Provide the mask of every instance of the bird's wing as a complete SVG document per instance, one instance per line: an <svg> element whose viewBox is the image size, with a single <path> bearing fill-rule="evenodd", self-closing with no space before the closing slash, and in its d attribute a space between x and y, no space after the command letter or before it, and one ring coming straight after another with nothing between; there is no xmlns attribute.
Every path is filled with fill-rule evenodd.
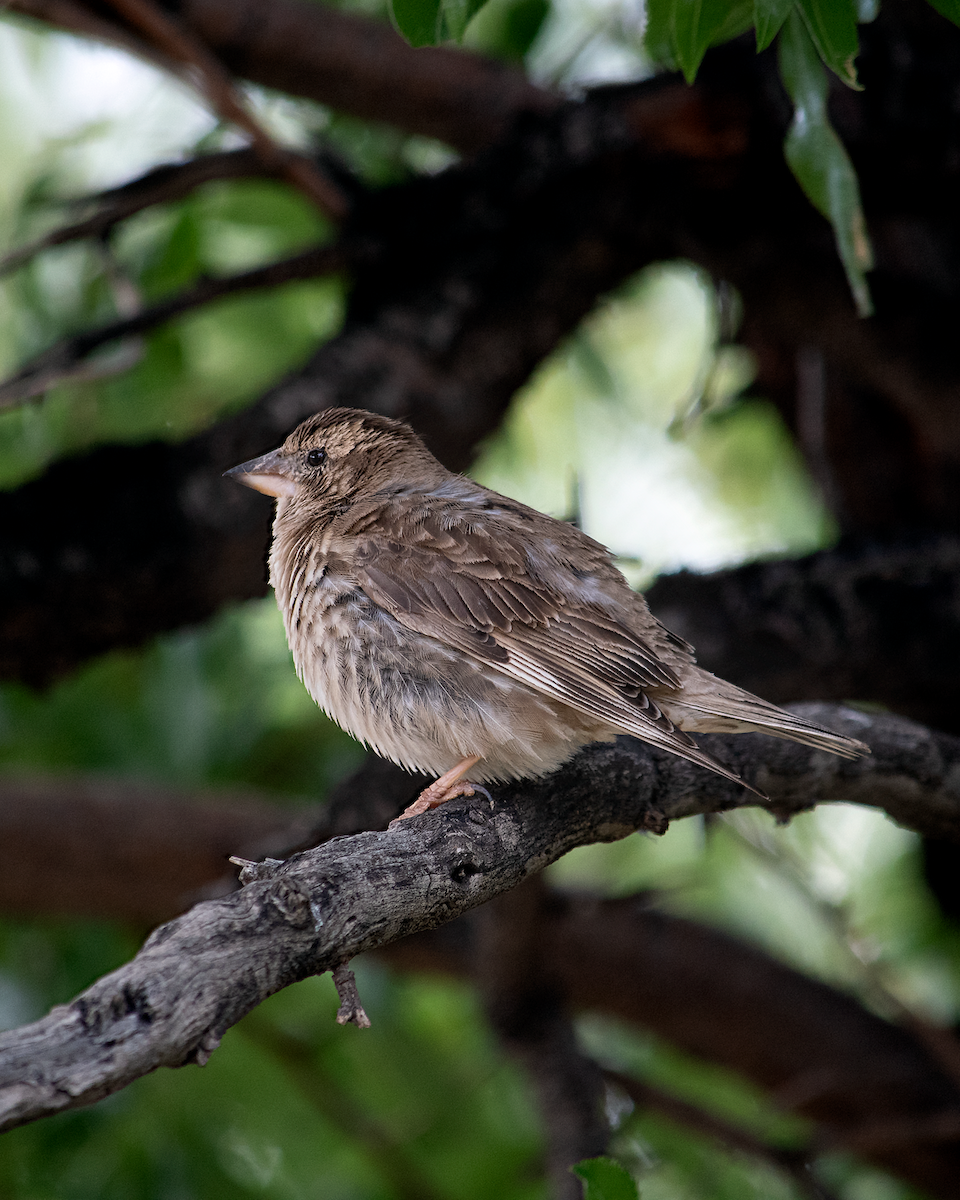
<svg viewBox="0 0 960 1200"><path fill-rule="evenodd" d="M605 548L572 528L562 525L547 574L526 549L523 524L498 508L488 512L425 496L414 509L409 503L379 502L375 514L363 507L338 532L351 543L351 561L361 587L371 599L407 627L430 636L597 720L679 755L737 782L741 780L699 748L690 736L674 726L647 693L650 688L681 686L677 674L636 630L584 597L592 566L609 587L609 555ZM576 552L576 562L568 562L570 548Z"/></svg>

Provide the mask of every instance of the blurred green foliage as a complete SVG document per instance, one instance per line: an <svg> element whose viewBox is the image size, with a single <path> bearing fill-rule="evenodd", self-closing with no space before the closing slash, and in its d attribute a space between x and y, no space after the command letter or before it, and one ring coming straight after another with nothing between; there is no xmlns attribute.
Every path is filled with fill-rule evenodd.
<svg viewBox="0 0 960 1200"><path fill-rule="evenodd" d="M134 443L156 438L178 440L251 401L283 372L301 363L320 339L336 330L342 316L342 283L336 278L290 284L272 291L225 299L181 318L145 337L140 360L131 369L89 385L70 381L51 389L42 403L0 413L0 486L16 486L55 458L104 441ZM260 180L209 185L182 202L150 209L125 224L111 243L112 266L146 303L179 291L203 275L218 276L246 269L290 253L325 236L327 230L306 201L281 185ZM0 296L0 319L5 325L7 353L0 358L3 370L61 336L115 316L101 256L88 246L70 246L45 253L4 283ZM23 220L13 236L31 236Z"/></svg>
<svg viewBox="0 0 960 1200"><path fill-rule="evenodd" d="M617 1161L604 1157L581 1161L572 1169L584 1182L584 1200L639 1200L639 1194L635 1183L629 1173Z"/></svg>
<svg viewBox="0 0 960 1200"><path fill-rule="evenodd" d="M311 979L273 998L228 1035L206 1068L156 1072L101 1105L5 1134L0 1155L0 1196L14 1200L208 1200L221 1196L377 1200L543 1200L540 1127L528 1086L493 1042L473 991L450 981L399 976L373 962L356 965L372 1031L337 1027L331 981ZM474 468L484 482L561 516L579 515L586 529L612 546L635 583L682 566L704 569L758 555L802 553L830 542L834 529L775 409L749 391L753 365L733 342L736 305L687 264L648 270L601 307L526 387ZM551 869L552 882L613 895L654 888L663 907L723 926L807 971L882 1004L883 989L946 1023L958 1018L960 941L934 910L920 879L916 839L865 809L823 808L778 831L765 813L677 824L662 840L639 836L577 851ZM166 636L138 652L114 652L39 695L13 684L0 687L0 770L13 774L89 772L199 789L257 789L277 803L314 802L359 762L359 749L320 715L295 678L272 599L228 610L207 626ZM181 438L248 402L338 327L344 303L341 281L325 280L219 303L151 334L132 370L57 387L40 402L0 415L0 484L12 488L57 458L99 443ZM231 142L182 88L118 54L0 24L0 233L10 246L40 235L64 217L59 199L118 183L160 158ZM0 285L0 369L6 370L60 335L115 316L124 286L149 301L199 278L247 268L330 235L304 202L277 183L241 182L212 185L125 224L105 251L82 245L46 253ZM636 74L649 64L635 12L594 0L490 0L466 27L464 42L526 63L537 76L566 83ZM618 1126L613 1150L650 1200L801 1200L794 1186L771 1167L728 1152L610 1094ZM145 931L81 919L0 921L0 1026L30 1021L130 957ZM780 1145L794 1146L806 1131L743 1081L594 1013L578 1020L582 1044L602 1062L691 1101ZM443 167L453 157L445 148L251 89L260 116L293 145L322 134L372 186ZM909 1189L838 1156L823 1167L842 1200L910 1200ZM707 27L728 36L706 5L684 33L688 67ZM758 6L770 37L781 8ZM653 5L649 30L668 28Z"/></svg>

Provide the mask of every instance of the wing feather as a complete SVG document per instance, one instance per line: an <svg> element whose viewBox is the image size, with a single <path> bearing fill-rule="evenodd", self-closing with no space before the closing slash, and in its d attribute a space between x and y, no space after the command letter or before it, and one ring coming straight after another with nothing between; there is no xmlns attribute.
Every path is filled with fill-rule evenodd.
<svg viewBox="0 0 960 1200"><path fill-rule="evenodd" d="M421 496L419 519L412 521L409 509L400 513L396 499L385 500L375 523L366 512L348 533L354 534L353 558L363 590L400 622L482 662L610 727L617 728L742 784L739 777L714 760L663 714L644 689L681 686L677 674L638 632L598 603L584 599L584 569L560 558L550 566L555 583L548 583L524 546L529 528L512 526L503 513L464 509L464 504ZM611 586L609 553L572 528L568 533L592 552L598 582ZM615 581L627 594L627 583Z"/></svg>

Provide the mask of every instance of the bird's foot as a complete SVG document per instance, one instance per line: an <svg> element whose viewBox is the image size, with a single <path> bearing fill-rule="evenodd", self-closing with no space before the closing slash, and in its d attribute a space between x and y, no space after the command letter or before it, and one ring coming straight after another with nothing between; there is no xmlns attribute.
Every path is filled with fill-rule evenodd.
<svg viewBox="0 0 960 1200"><path fill-rule="evenodd" d="M462 779L463 775L479 761L480 755L467 757L423 790L415 801L390 823L389 828L393 828L402 821L422 814L450 800L460 796L474 796L478 790L490 798L486 789Z"/></svg>

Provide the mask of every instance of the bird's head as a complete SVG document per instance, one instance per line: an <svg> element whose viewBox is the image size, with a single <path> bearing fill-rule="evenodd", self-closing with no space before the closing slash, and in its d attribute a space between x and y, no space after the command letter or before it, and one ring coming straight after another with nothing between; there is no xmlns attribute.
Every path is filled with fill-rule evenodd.
<svg viewBox="0 0 960 1200"><path fill-rule="evenodd" d="M224 475L282 501L296 497L328 504L353 499L389 486L392 481L432 482L447 473L409 426L404 423L360 410L332 407L309 418L296 428L278 449L232 468Z"/></svg>

